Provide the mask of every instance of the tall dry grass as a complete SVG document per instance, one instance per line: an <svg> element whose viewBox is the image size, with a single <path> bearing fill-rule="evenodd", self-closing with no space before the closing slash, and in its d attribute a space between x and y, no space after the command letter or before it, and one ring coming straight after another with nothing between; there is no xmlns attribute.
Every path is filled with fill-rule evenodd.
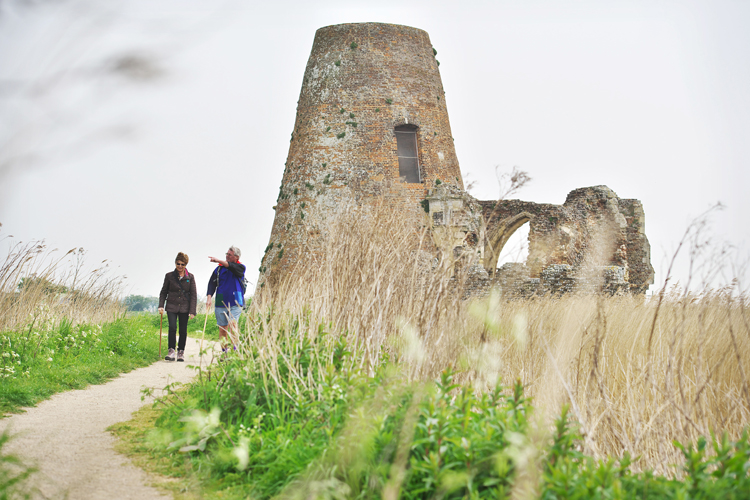
<svg viewBox="0 0 750 500"><path fill-rule="evenodd" d="M481 390L501 377L508 384L519 378L536 405L544 429L568 402L584 432L586 451L598 457L620 457L625 451L642 458L638 466L670 474L683 459L671 441L687 442L723 430L736 439L750 422L750 323L746 299L730 288L698 294L666 293L659 297L572 295L505 302L497 295L462 301L464 275L450 276L454 261L433 257L426 233L415 235L406 222L383 213L348 211L336 216L323 238L324 251L314 261L298 266L278 288L257 293L253 308L266 324L251 331L244 341L261 352L279 353L279 336L290 330L288 311L310 319L308 334L313 336L319 320L331 321L333 331L350 336L366 353L358 362L369 367L387 358L400 361L409 378L431 379L448 366L458 370L463 381ZM297 390L313 389L302 380L294 380ZM269 365L270 376L281 376ZM275 314L266 314L271 303Z"/></svg>
<svg viewBox="0 0 750 500"><path fill-rule="evenodd" d="M584 433L586 445L595 456L621 456L624 451L643 458L642 465L664 473L683 460L671 441L691 442L712 432L726 431L736 439L750 422L750 402L745 368L750 362L750 331L747 326L745 302L725 292L718 292L687 300L676 296L666 298L658 311L654 300L627 296L612 297L572 296L490 304L490 315L496 323L485 348L477 347L482 333L488 330L476 317L466 323L467 344L465 349L495 354L498 372L506 379L518 376L548 419L555 414L562 403L570 402Z"/></svg>
<svg viewBox="0 0 750 500"><path fill-rule="evenodd" d="M124 309L119 300L122 290L122 277L112 277L106 262L93 269L86 269L84 262L84 252L82 248L73 249L64 254L48 249L43 241L11 244L7 255L0 265L0 331L18 331L40 322L58 321L64 317L73 323L99 323L110 320L124 313Z"/></svg>
<svg viewBox="0 0 750 500"><path fill-rule="evenodd" d="M410 358L409 370L412 377L425 378L436 376L446 366L440 352L453 352L461 341L450 327L461 324L462 310L461 289L451 277L449 262L434 258L433 246L426 231L416 234L410 221L396 217L386 210L361 211L351 209L340 212L332 221L315 248L302 250L309 257L299 263L274 290L266 288L257 293L254 307L261 311L273 304L274 310L298 312L331 322L339 330L353 333L351 337L367 353L361 362L364 366L377 364L386 351L391 354L405 350L382 349L394 343L408 343L405 355Z"/></svg>

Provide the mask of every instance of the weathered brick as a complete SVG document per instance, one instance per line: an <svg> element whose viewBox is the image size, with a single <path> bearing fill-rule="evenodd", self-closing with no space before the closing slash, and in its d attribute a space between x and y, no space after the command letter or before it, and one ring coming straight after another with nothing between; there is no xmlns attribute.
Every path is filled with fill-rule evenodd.
<svg viewBox="0 0 750 500"><path fill-rule="evenodd" d="M287 161L275 209L276 214L267 251L261 263L259 283L262 288L294 273L295 266L314 264L330 215L354 207L364 213L385 203L399 217L413 224L415 236L422 227L429 227L434 252L457 271L465 269L468 274L468 293L482 294L495 285L517 297L539 292L559 293L578 290L595 290L644 292L653 281L649 244L644 231L645 216L640 201L620 199L606 185L572 190L563 205L539 204L518 200L478 201L466 193L453 143L443 88L429 36L422 30L399 25L364 23L327 26L317 31L304 76ZM410 183L399 177L395 126L416 125L420 182ZM498 256L510 236L524 223L530 223L528 263L496 269Z"/></svg>

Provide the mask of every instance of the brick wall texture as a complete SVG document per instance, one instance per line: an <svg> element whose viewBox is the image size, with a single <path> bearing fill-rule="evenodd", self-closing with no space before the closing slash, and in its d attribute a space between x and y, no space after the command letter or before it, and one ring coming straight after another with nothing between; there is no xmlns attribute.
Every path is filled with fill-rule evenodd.
<svg viewBox="0 0 750 500"><path fill-rule="evenodd" d="M304 76L286 165L275 209L276 213L268 248L262 262L259 283L271 282L289 272L294 265L314 257L315 238L319 236L326 217L347 204L363 207L373 203L384 203L408 217L414 218L416 225L423 226L425 214L420 202L425 198L426 188L438 179L463 189L463 183L453 143L443 88L432 45L426 31L404 26L375 23L330 25L317 31ZM400 179L394 128L406 124L417 126L418 149L421 183L408 183Z"/></svg>
<svg viewBox="0 0 750 500"><path fill-rule="evenodd" d="M540 204L518 200L478 201L465 192L452 137L438 64L427 32L410 27L377 23L333 25L318 29L304 75L285 169L278 195L271 236L262 261L258 283L261 288L295 274L295 266L314 265L322 250L327 220L340 210L355 209L364 215L384 206L412 224L416 235L423 227L429 228L434 252L441 259L455 259L455 269L471 269L470 288L481 294L494 286L519 295L592 289L643 293L653 281L649 244L645 234L643 206L637 199L621 199L605 185L572 190L563 205ZM399 174L395 128L402 125L416 126L420 182L407 182ZM528 262L496 270L497 259L504 244L520 226L530 224Z"/></svg>

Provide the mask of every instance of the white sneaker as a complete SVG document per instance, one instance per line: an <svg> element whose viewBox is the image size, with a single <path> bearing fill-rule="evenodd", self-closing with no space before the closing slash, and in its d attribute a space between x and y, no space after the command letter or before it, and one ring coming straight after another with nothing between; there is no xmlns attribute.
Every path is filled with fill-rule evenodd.
<svg viewBox="0 0 750 500"><path fill-rule="evenodd" d="M165 360L170 361L175 361L175 349L171 348L170 347L167 356L166 355Z"/></svg>

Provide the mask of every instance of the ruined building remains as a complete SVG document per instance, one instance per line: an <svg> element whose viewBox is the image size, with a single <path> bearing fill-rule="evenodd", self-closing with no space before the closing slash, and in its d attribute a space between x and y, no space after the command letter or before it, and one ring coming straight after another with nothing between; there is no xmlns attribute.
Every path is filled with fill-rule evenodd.
<svg viewBox="0 0 750 500"><path fill-rule="evenodd" d="M318 237L327 217L344 207L387 206L405 220L413 221L415 229L429 227L435 252L454 257L458 269L466 261L471 285L478 292L496 285L508 293L558 292L600 286L603 275L605 288L643 293L653 281L649 244L644 231L644 213L640 201L620 199L605 185L571 191L563 205L539 204L517 200L478 201L465 192L452 137L445 98L434 50L426 31L404 26L376 23L331 25L317 31L303 80L289 152L275 208L276 214L269 243L261 265L258 286L273 285L311 255L310 241ZM528 262L496 269L498 256L511 234L526 222L530 225Z"/></svg>

